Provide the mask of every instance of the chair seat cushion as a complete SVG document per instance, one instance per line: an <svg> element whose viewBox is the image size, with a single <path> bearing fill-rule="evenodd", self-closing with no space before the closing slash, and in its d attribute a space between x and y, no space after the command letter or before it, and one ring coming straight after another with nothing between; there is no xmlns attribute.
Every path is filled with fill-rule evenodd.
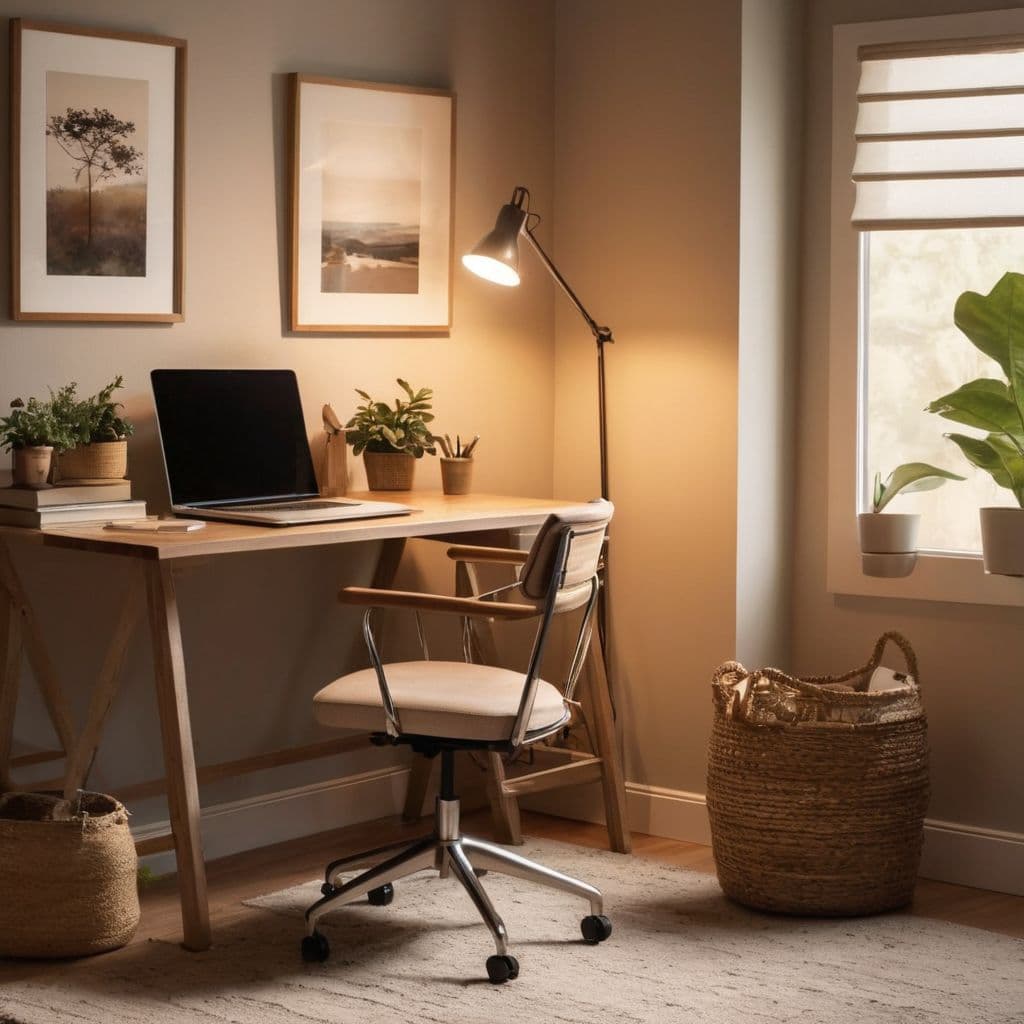
<svg viewBox="0 0 1024 1024"><path fill-rule="evenodd" d="M384 665L384 671L400 720L403 733L465 740L502 741L510 738L524 687L524 673L495 667L446 661L414 661ZM376 673L372 668L345 675L324 687L314 698L315 720L326 726L383 731L386 722ZM527 731L546 730L567 721L570 715L558 689L540 679Z"/></svg>

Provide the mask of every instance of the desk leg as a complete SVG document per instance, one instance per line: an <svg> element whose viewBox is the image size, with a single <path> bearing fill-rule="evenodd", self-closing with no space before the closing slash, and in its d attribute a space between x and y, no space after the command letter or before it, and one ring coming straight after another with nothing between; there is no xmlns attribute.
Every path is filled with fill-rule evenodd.
<svg viewBox="0 0 1024 1024"><path fill-rule="evenodd" d="M0 541L0 587L7 592L11 602L21 619L21 641L50 718L65 754L74 748L75 734L69 705L58 681L39 627L6 545Z"/></svg>
<svg viewBox="0 0 1024 1024"><path fill-rule="evenodd" d="M587 672L585 677L588 691L590 713L589 718L594 727L596 752L601 758L602 768L601 779L609 838L612 850L628 854L631 850L631 838L628 822L622 762L620 757L607 677L599 634L595 628L587 657Z"/></svg>
<svg viewBox="0 0 1024 1024"><path fill-rule="evenodd" d="M142 576L136 574L129 585L116 626L90 699L86 721L75 747L70 753L65 775L64 794L66 799L71 799L78 790L84 787L99 745L104 723L120 684L124 659L145 599Z"/></svg>
<svg viewBox="0 0 1024 1024"><path fill-rule="evenodd" d="M161 727L170 817L176 855L183 924L183 945L189 950L200 951L208 948L211 940L204 864L200 828L200 810L180 624L171 566L154 560L146 565L148 607L153 649L155 680Z"/></svg>
<svg viewBox="0 0 1024 1024"><path fill-rule="evenodd" d="M21 614L15 602L5 589L0 588L0 792L8 790L11 784L10 775L10 766L15 715L19 689L22 645Z"/></svg>

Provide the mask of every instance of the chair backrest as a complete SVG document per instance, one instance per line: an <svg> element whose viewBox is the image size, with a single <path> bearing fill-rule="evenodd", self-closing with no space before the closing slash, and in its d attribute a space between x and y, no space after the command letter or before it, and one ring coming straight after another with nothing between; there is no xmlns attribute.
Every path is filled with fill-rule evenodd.
<svg viewBox="0 0 1024 1024"><path fill-rule="evenodd" d="M597 572L607 527L614 513L612 502L598 499L586 504L571 507L562 512L550 515L539 530L520 577L520 589L525 597L536 602L545 602L553 585L559 588L555 598L554 611L560 613L578 608L587 602L591 593L591 582ZM563 574L555 580L556 561L567 529L572 533Z"/></svg>

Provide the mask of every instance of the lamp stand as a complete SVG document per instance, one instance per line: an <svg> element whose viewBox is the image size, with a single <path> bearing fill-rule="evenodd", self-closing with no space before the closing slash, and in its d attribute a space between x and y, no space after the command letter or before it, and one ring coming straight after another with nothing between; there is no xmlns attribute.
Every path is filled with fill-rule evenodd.
<svg viewBox="0 0 1024 1024"><path fill-rule="evenodd" d="M586 322L597 344L598 374L599 453L600 461L601 497L610 501L607 454L607 437L604 348L606 344L615 343L610 327L599 325L589 313L542 247L527 224L523 229L523 233L541 261ZM608 642L608 597L610 553L608 541L606 537L603 559L602 585L598 600L598 628L607 676L611 679Z"/></svg>

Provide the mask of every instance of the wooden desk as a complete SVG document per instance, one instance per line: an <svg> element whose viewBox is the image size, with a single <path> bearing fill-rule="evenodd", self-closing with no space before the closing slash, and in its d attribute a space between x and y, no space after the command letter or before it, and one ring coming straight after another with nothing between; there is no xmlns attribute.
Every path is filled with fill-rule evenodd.
<svg viewBox="0 0 1024 1024"><path fill-rule="evenodd" d="M69 795L84 785L99 744L105 717L117 691L126 648L144 607L147 611L154 656L154 671L166 778L121 789L121 799L167 792L171 830L168 835L137 844L140 854L175 849L182 905L184 945L191 950L204 950L211 942L200 828L199 783L355 749L366 744L366 736L348 736L198 769L195 764L183 646L173 574L175 567L194 559L241 553L383 540L373 586L391 586L407 539L535 526L566 503L552 500L481 495L447 496L432 492L414 492L407 495L358 494L353 497L402 499L417 509L409 516L276 528L209 522L203 530L186 534L129 533L88 525L37 530L0 527L0 789L11 787L10 768L66 758L65 774L59 782ZM19 542L133 558L140 570L124 597L116 627L91 696L86 724L76 736L69 709L49 658L42 633L10 556L9 545ZM63 749L10 758L22 651L28 656ZM617 774L617 812L625 809L620 770Z"/></svg>

